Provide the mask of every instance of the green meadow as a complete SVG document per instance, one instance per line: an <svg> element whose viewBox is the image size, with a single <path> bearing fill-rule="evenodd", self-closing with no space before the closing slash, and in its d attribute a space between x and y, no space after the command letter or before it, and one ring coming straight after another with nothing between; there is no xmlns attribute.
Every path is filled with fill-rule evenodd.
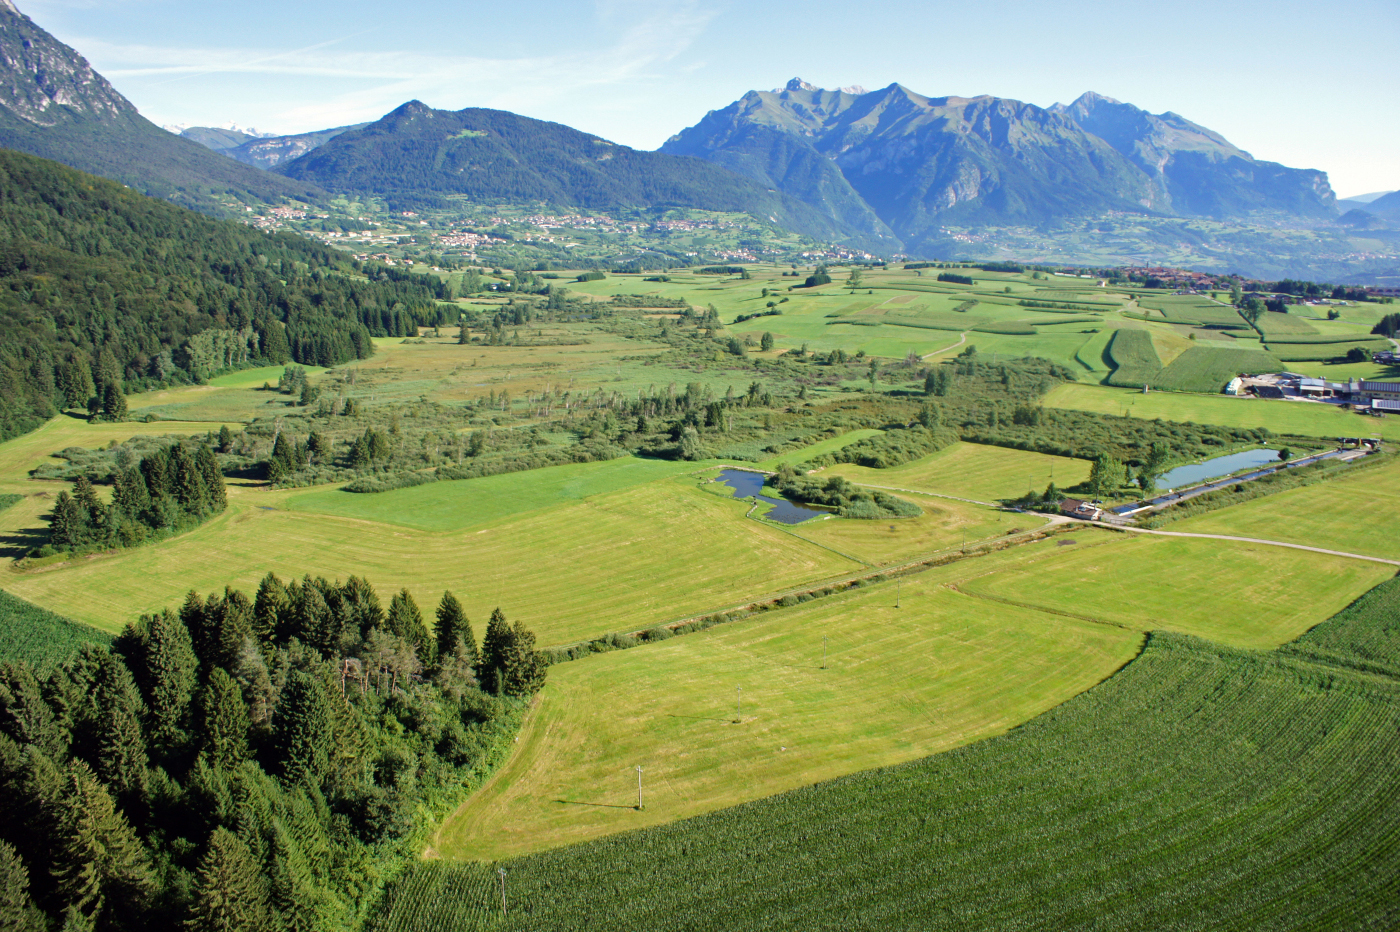
<svg viewBox="0 0 1400 932"><path fill-rule="evenodd" d="M23 599L7 618L45 620L22 645L69 644L55 614L114 634L141 614L180 604L188 591L254 590L263 576L367 576L382 595L407 588L427 617L446 589L459 597L479 636L497 606L552 647L679 622L901 568L902 575L688 633L555 665L504 767L437 830L429 854L445 859L489 861L659 826L835 778L1005 740L1108 679L1161 637L1206 639L1231 659L1289 643L1394 574L1394 566L1254 543L1049 527L1064 520L1002 509L997 503L1088 479L1090 460L961 442L886 470L840 463L818 473L889 491L920 506L918 517L872 520L823 517L790 527L769 522L710 480L738 454L771 471L902 429L923 404L923 368L975 348L979 361L1046 357L1076 374L1038 402L1052 408L1326 437L1375 435L1400 443L1400 418L1370 418L1322 405L1102 385L1149 371L1157 384L1199 389L1266 358L1263 342L1227 307L1204 298L1098 286L1097 280L971 271L974 287L936 282L937 270L865 270L860 287L844 287L846 269L815 290L778 267L754 267L751 277L674 272L667 283L621 274L566 287L594 298L648 293L718 310L722 338L775 337L772 351L707 344L702 358L679 352L661 336L670 312L635 312L625 326L580 319L531 324L506 345L457 344L455 330L377 341L376 356L329 371L311 369L311 382L351 392L359 405L438 419L445 446L471 430L539 430L560 446L590 435L583 399L631 399L695 385L719 399L756 381L779 396L768 415L792 431L693 462L632 456L356 495L333 484L275 490L251 475L230 479L228 511L184 534L133 550L22 562L46 538L44 517L64 483L33 480L28 473L67 447L101 448L139 434L198 434L308 414L296 398L273 392L281 368L249 370L129 399L132 413L153 423L94 424L66 415L0 447L0 493L22 497L0 513L6 598ZM1394 529L1400 473L1390 464L1174 523L1166 529L1275 540L1400 560ZM1265 322L1266 336L1350 339L1366 335L1376 309L1344 306L1341 321L1312 320L1310 308ZM877 384L865 381L863 358L847 372L755 365L801 348L876 357ZM540 417L523 399L567 393L580 410L566 422ZM1296 367L1332 378L1384 374L1380 366L1297 362ZM488 313L511 297L491 295L459 303ZM466 404L509 393L516 408ZM642 767L646 807L635 810L636 767ZM773 303L782 314L732 323ZM787 437L825 438L801 450ZM880 392L911 405L879 407Z"/></svg>

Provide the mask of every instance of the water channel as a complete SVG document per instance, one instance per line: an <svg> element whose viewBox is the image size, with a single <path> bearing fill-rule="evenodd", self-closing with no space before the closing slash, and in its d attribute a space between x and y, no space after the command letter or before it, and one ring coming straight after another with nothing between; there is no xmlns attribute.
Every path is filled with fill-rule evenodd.
<svg viewBox="0 0 1400 932"><path fill-rule="evenodd" d="M1272 464L1279 462L1277 450L1268 449L1256 449L1221 456L1199 463L1177 467L1164 474L1156 480L1156 488L1164 490L1190 487L1205 481L1230 474L1238 470Z"/></svg>
<svg viewBox="0 0 1400 932"><path fill-rule="evenodd" d="M773 506L763 517L770 520L785 524L796 524L823 514L830 514L830 511L789 501L785 499L771 497L761 494L766 477L763 473L732 469L723 469L718 480L734 489L732 496L738 500L754 496L761 502L768 503Z"/></svg>

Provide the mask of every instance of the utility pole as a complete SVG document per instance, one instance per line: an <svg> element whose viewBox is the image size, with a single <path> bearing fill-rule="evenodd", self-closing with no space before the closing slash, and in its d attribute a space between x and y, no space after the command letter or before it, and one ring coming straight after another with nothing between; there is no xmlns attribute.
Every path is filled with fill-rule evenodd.
<svg viewBox="0 0 1400 932"><path fill-rule="evenodd" d="M737 687L737 703L736 724L742 721L742 686Z"/></svg>
<svg viewBox="0 0 1400 932"><path fill-rule="evenodd" d="M962 537L961 552L965 553L965 544L966 532L965 527L962 531Z"/></svg>
<svg viewBox="0 0 1400 932"><path fill-rule="evenodd" d="M828 637L823 635L823 652L822 669L826 669L827 661L827 645Z"/></svg>
<svg viewBox="0 0 1400 932"><path fill-rule="evenodd" d="M899 609L901 605L901 593L902 577L897 577L897 601L896 608Z"/></svg>
<svg viewBox="0 0 1400 932"><path fill-rule="evenodd" d="M639 811L643 809L642 789L642 774L643 770L642 766L638 765L636 767L638 786L638 797L637 810Z"/></svg>
<svg viewBox="0 0 1400 932"><path fill-rule="evenodd" d="M502 909L503 918L507 911L506 903L505 882L507 871L503 868L499 868L498 873L500 880L501 889Z"/></svg>

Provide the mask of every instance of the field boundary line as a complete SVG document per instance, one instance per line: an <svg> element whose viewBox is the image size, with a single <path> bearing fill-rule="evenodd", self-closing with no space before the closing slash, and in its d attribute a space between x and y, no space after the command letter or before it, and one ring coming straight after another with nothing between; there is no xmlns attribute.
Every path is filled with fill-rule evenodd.
<svg viewBox="0 0 1400 932"><path fill-rule="evenodd" d="M1099 522L1081 522L1131 533L1176 537L1210 539L1258 544L1300 550L1328 555L1379 563L1400 567L1400 560L1396 560L1287 542L1227 535L1168 531L1107 525Z"/></svg>
<svg viewBox="0 0 1400 932"><path fill-rule="evenodd" d="M931 497L936 497L1005 510L1001 503L996 503L970 499L939 493L895 487L872 485L860 483L864 487L889 491L895 491Z"/></svg>
<svg viewBox="0 0 1400 932"><path fill-rule="evenodd" d="M962 595L1067 618L1100 625L1108 626L1130 631L1140 630L1130 625L1035 604L977 592L961 588L957 583L946 583L945 587Z"/></svg>

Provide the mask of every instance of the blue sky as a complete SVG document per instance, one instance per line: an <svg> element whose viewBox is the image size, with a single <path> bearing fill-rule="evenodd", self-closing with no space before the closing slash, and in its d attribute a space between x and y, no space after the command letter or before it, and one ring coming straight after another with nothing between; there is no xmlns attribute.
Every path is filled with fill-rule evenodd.
<svg viewBox="0 0 1400 932"><path fill-rule="evenodd" d="M494 107L567 124L635 147L654 148L675 132L754 88L769 89L796 75L828 88L856 84L875 89L896 81L929 96L995 94L1045 106L1092 90L1158 112L1170 109L1219 132L1257 157L1328 171L1340 196L1400 188L1400 1L1384 0L1240 2L1221 0L960 3L904 0L739 2L735 0L515 0L511 4L439 0L394 4L361 0L198 0L15 0L24 13L83 54L151 119L162 124L216 125L231 122L269 132L292 133L374 119L412 98L439 108Z"/></svg>

